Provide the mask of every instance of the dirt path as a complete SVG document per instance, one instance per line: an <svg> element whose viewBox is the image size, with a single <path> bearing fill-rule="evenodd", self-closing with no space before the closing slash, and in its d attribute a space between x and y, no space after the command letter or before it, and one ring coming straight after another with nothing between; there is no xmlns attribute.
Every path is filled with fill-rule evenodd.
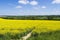
<svg viewBox="0 0 60 40"><path fill-rule="evenodd" d="M27 35L22 37L20 40L26 40L31 37L32 33L32 32L35 28L34 26L33 28Z"/></svg>
<svg viewBox="0 0 60 40"><path fill-rule="evenodd" d="M24 35L20 40L26 40L31 37L32 32L28 33L25 37Z"/></svg>

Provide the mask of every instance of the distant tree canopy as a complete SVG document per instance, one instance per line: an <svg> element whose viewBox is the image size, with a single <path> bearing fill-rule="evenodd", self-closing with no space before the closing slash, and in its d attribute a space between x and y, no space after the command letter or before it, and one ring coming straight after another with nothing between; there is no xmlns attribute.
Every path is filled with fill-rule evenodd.
<svg viewBox="0 0 60 40"><path fill-rule="evenodd" d="M21 20L60 20L60 15L44 15L42 16L38 15L36 16L4 16L0 17L1 18L6 19L10 19Z"/></svg>

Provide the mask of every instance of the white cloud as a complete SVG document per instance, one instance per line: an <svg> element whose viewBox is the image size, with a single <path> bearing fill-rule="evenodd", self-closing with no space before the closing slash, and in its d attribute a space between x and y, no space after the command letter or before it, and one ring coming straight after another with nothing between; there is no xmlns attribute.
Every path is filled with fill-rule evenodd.
<svg viewBox="0 0 60 40"><path fill-rule="evenodd" d="M56 4L60 4L60 0L53 0L53 2L51 3Z"/></svg>
<svg viewBox="0 0 60 40"><path fill-rule="evenodd" d="M19 0L18 3L24 4L28 4L30 2L27 0Z"/></svg>
<svg viewBox="0 0 60 40"><path fill-rule="evenodd" d="M17 9L18 7L18 9L23 7L21 6L16 6Z"/></svg>
<svg viewBox="0 0 60 40"><path fill-rule="evenodd" d="M27 4L34 5L38 5L38 2L34 0L30 1L28 0L19 0L18 3L21 4Z"/></svg>
<svg viewBox="0 0 60 40"><path fill-rule="evenodd" d="M42 6L42 8L46 8L46 6Z"/></svg>
<svg viewBox="0 0 60 40"><path fill-rule="evenodd" d="M38 2L36 1L31 1L30 4L33 5L38 5Z"/></svg>

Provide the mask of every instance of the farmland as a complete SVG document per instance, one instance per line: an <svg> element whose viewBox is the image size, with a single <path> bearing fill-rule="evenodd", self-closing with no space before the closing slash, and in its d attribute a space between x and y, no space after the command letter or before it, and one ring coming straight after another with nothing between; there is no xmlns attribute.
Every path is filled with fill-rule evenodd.
<svg viewBox="0 0 60 40"><path fill-rule="evenodd" d="M32 31L32 35L36 34L36 35L39 35L40 33L44 33L42 35L43 35L49 32L51 32L53 36L53 33L52 32L55 32L58 35L58 34L60 32L59 30L60 30L60 21L53 21L53 20L9 20L9 19L2 19L2 18L0 18L0 38L1 40L5 40L1 38L2 36L1 35L3 35L3 38L5 38L6 40L8 40L10 37L11 36L11 38L16 38L17 37L18 38L22 37L23 36L30 32L30 31ZM28 40L35 40L33 36L31 37L31 39L30 38ZM8 39L7 36L10 35ZM38 39L36 39L37 40L39 39L40 40L38 36ZM58 33L55 32L56 30ZM4 37L5 34L6 38ZM11 36L12 34L14 37ZM41 39L41 40L44 40L44 39ZM47 35L49 35L48 33ZM20 35L19 37L18 35ZM51 40L53 40L52 38ZM58 31L57 30L58 30ZM17 35L17 36L16 36ZM46 35L45 35L46 36ZM16 36L16 37L15 36ZM47 40L47 39L46 40Z"/></svg>

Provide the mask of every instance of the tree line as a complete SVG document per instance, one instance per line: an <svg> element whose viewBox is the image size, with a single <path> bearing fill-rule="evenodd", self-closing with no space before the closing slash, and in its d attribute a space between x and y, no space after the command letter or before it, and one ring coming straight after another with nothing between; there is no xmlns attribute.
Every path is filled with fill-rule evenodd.
<svg viewBox="0 0 60 40"><path fill-rule="evenodd" d="M18 20L60 20L60 15L37 15L35 16L4 16L0 17L0 18L7 19L12 19L15 20L13 19Z"/></svg>

